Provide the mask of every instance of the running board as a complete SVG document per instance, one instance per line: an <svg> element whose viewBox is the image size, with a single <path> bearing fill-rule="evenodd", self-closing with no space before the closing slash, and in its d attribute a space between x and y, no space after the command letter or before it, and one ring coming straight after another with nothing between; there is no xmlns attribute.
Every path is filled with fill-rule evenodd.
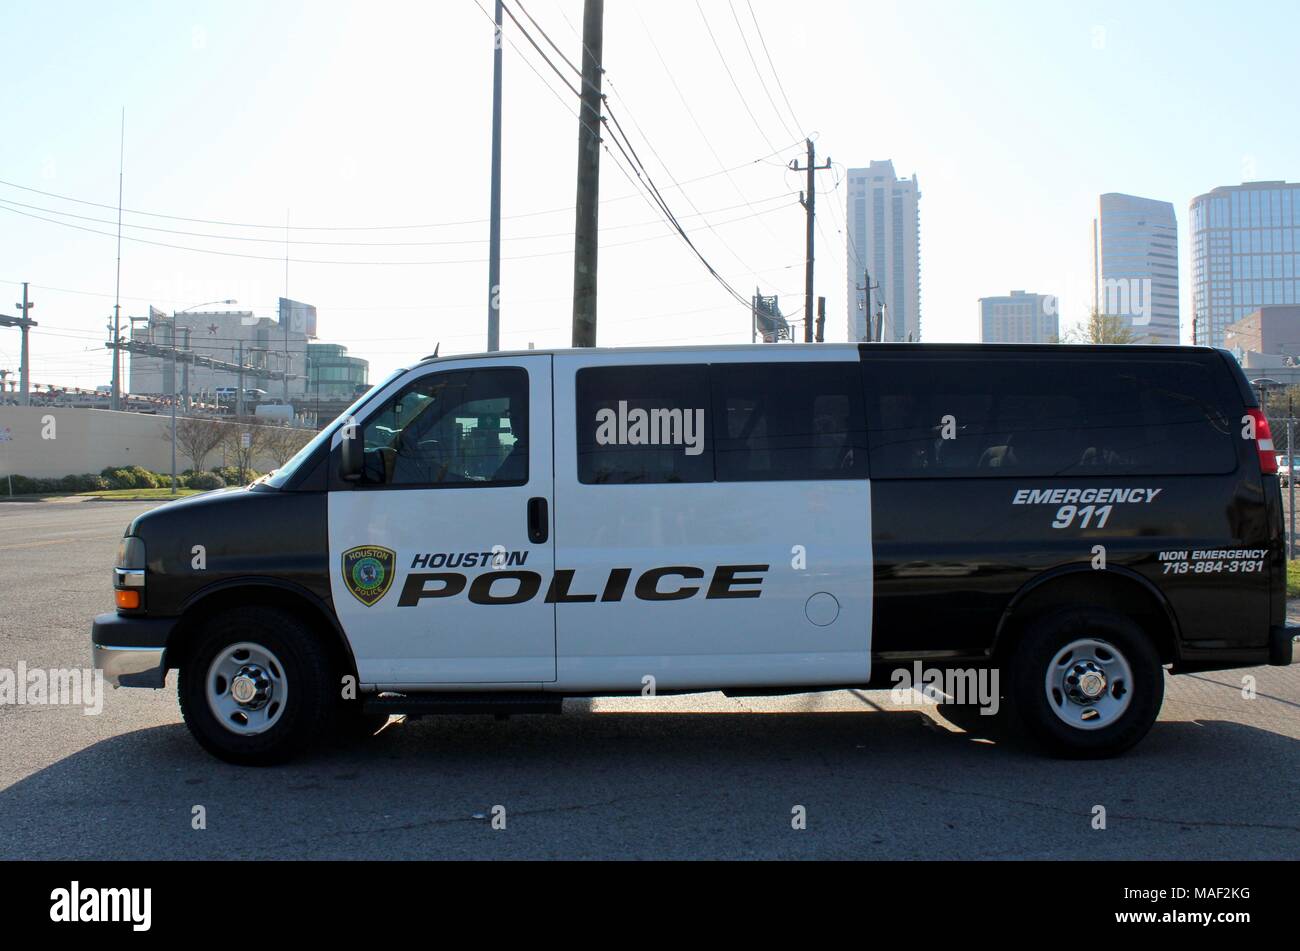
<svg viewBox="0 0 1300 951"><path fill-rule="evenodd" d="M563 697L537 693L425 693L404 695L387 694L365 699L363 703L363 712L416 717L427 715L467 714L503 716L525 714L561 714Z"/></svg>

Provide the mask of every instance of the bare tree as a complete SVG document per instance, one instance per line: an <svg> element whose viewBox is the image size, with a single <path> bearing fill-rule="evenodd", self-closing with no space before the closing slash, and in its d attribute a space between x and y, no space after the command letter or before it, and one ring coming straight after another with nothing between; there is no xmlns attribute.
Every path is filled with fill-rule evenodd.
<svg viewBox="0 0 1300 951"><path fill-rule="evenodd" d="M1087 319L1065 330L1059 337L1057 342L1066 343L1097 344L1137 344L1148 343L1154 339L1152 335L1138 333L1122 316L1103 314L1096 307L1090 308Z"/></svg>
<svg viewBox="0 0 1300 951"><path fill-rule="evenodd" d="M311 434L303 430L282 425L265 427L261 448L263 454L272 460L277 468L283 466L309 439Z"/></svg>
<svg viewBox="0 0 1300 951"><path fill-rule="evenodd" d="M232 465L246 471L253 470L252 461L263 451L267 428L260 426L248 426L234 424L225 429L222 445ZM243 435L249 436L248 445L244 445Z"/></svg>
<svg viewBox="0 0 1300 951"><path fill-rule="evenodd" d="M190 459L193 470L203 470L207 456L220 446L225 438L228 425L217 420L207 418L186 416L178 418L176 424L176 444L178 449ZM170 425L164 425L163 430L166 438L170 439Z"/></svg>

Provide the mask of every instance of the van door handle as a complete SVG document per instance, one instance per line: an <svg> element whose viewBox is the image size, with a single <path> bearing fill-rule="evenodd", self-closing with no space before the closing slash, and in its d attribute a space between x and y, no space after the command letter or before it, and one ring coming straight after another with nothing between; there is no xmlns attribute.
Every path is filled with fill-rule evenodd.
<svg viewBox="0 0 1300 951"><path fill-rule="evenodd" d="M527 508L528 522L528 538L534 544L541 544L547 542L549 535L548 501L543 497L534 497L529 500Z"/></svg>

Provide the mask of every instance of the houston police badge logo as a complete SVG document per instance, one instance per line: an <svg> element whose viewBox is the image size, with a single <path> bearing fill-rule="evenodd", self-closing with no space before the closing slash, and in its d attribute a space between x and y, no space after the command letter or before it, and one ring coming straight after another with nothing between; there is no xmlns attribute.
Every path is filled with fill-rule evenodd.
<svg viewBox="0 0 1300 951"><path fill-rule="evenodd" d="M373 606L386 594L390 587L394 576L395 552L384 547L367 545L355 547L342 554L342 568L343 578L348 589L357 600L367 607Z"/></svg>

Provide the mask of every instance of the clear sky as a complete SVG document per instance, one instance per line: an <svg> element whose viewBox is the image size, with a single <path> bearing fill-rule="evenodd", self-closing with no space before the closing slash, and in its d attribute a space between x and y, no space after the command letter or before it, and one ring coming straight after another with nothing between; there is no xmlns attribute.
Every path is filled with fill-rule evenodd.
<svg viewBox="0 0 1300 951"><path fill-rule="evenodd" d="M650 173L705 257L743 293L779 293L786 313L801 313L803 280L802 177L783 168L809 132L837 170L820 174L817 292L828 297L828 339L845 339L843 169L883 158L921 182L923 339L975 340L978 298L1020 289L1059 295L1066 323L1082 318L1090 299L1091 223L1099 193L1115 190L1174 202L1179 219L1184 339L1191 323L1186 208L1196 194L1245 180L1300 178L1300 130L1294 102L1300 8L1294 3L907 0L903 2L776 2L749 0L610 0L605 24L606 93ZM12 313L24 279L34 284L33 380L86 387L109 382L109 362L102 345L114 297L115 251L114 233L120 116L125 107L125 236L120 272L124 315L230 298L267 317L286 288L284 219L290 218L288 296L318 305L320 336L372 361L372 379L441 343L443 353L481 350L485 342L492 26L474 0L112 3L6 0L0 7L6 58L0 76L0 270L0 312ZM577 123L574 98L509 24L505 60L503 346L568 346ZM733 302L606 154L601 169L600 344L748 342L749 310ZM581 0L524 0L523 5L572 61L578 61ZM0 330L0 368L18 369L18 332ZM78 204L13 185L111 206Z"/></svg>

